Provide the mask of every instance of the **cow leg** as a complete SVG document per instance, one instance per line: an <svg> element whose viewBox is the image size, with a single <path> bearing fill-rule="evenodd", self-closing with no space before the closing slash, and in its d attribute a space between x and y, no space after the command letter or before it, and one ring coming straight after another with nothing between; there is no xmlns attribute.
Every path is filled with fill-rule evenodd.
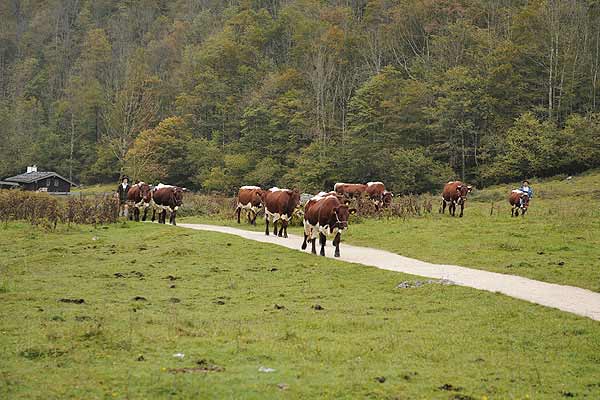
<svg viewBox="0 0 600 400"><path fill-rule="evenodd" d="M514 217L514 213L515 209L513 205L511 208L511 217Z"/></svg>
<svg viewBox="0 0 600 400"><path fill-rule="evenodd" d="M333 241L333 245L335 246L335 250L334 257L340 257L339 245L341 240L341 233L339 232L338 231Z"/></svg>
<svg viewBox="0 0 600 400"><path fill-rule="evenodd" d="M256 226L256 224L257 212L253 211L253 217L251 223L252 225Z"/></svg>
<svg viewBox="0 0 600 400"><path fill-rule="evenodd" d="M316 238L312 238L311 241L312 246L311 253L316 255Z"/></svg>
<svg viewBox="0 0 600 400"><path fill-rule="evenodd" d="M303 250L305 250L307 247L307 237L308 237L306 233L304 233L304 237L303 242L301 248Z"/></svg>
<svg viewBox="0 0 600 400"><path fill-rule="evenodd" d="M136 222L140 222L140 211L138 207L135 207L134 212L134 217Z"/></svg>
<svg viewBox="0 0 600 400"><path fill-rule="evenodd" d="M515 208L515 216L518 217L519 215L519 208Z"/></svg>
<svg viewBox="0 0 600 400"><path fill-rule="evenodd" d="M325 249L326 241L326 237L323 233L319 233L319 239L321 247L320 251L320 255L323 256L325 256Z"/></svg>
<svg viewBox="0 0 600 400"><path fill-rule="evenodd" d="M163 210L161 214L161 223L164 224L166 223L166 217L167 211L165 210Z"/></svg>
<svg viewBox="0 0 600 400"><path fill-rule="evenodd" d="M451 202L448 207L449 213L451 216L455 216L455 212L456 206L453 202Z"/></svg>
<svg viewBox="0 0 600 400"><path fill-rule="evenodd" d="M524 217L525 213L527 210L525 209L523 209L521 215L523 217Z"/></svg>
<svg viewBox="0 0 600 400"><path fill-rule="evenodd" d="M287 220L283 220L281 225L282 225L281 229L280 230L279 235L280 237L283 230L283 236L284 238L288 238L287 230L288 222Z"/></svg>
<svg viewBox="0 0 600 400"><path fill-rule="evenodd" d="M144 207L144 212L143 214L142 221L146 221L147 217L147 213L148 211L147 206L145 209Z"/></svg>
<svg viewBox="0 0 600 400"><path fill-rule="evenodd" d="M273 223L273 235L277 236L278 231L277 230L277 224L278 220L274 220Z"/></svg>
<svg viewBox="0 0 600 400"><path fill-rule="evenodd" d="M237 222L238 224L242 223L240 221L241 207L237 207L235 213L236 211L237 217Z"/></svg>
<svg viewBox="0 0 600 400"><path fill-rule="evenodd" d="M170 219L170 223L174 226L176 226L176 210L174 210L171 212Z"/></svg>
<svg viewBox="0 0 600 400"><path fill-rule="evenodd" d="M461 208L459 217L462 218L463 216L464 208L464 204L463 202L460 206Z"/></svg>
<svg viewBox="0 0 600 400"><path fill-rule="evenodd" d="M266 226L265 231L265 235L269 236L269 219L267 215L265 215L265 220Z"/></svg>
<svg viewBox="0 0 600 400"><path fill-rule="evenodd" d="M153 209L152 214L151 222L154 222L155 221L156 211L157 210Z"/></svg>
<svg viewBox="0 0 600 400"><path fill-rule="evenodd" d="M446 207L446 201L444 200L442 200L442 204L441 204L439 212L443 214L444 214Z"/></svg>

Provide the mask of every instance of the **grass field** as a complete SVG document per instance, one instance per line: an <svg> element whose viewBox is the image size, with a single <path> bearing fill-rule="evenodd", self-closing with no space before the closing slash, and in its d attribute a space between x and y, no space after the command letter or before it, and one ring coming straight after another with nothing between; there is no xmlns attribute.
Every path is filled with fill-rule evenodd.
<svg viewBox="0 0 600 400"><path fill-rule="evenodd" d="M0 371L0 399L64 398L257 398L514 399L600 398L600 323L491 293L461 287L431 284L409 289L396 288L398 283L415 277L335 261L230 236L150 224L127 223L96 229L86 227L60 228L52 233L14 222L0 228ZM259 367L274 368L274 372L259 372ZM465 221L474 214L470 208Z"/></svg>
<svg viewBox="0 0 600 400"><path fill-rule="evenodd" d="M555 179L538 182L532 181L535 193L526 218L511 218L509 205L506 199L513 185L498 186L475 192L467 204L463 219L438 214L436 203L433 213L421 217L402 219L395 218L365 219L359 222L351 221L349 231L343 235L342 242L388 250L402 255L436 263L453 264L503 273L519 275L543 281L577 286L600 292L600 172L594 172L568 180ZM239 226L232 219L191 218L185 221ZM260 217L256 228L241 223L240 228L264 230L264 222ZM292 232L301 234L301 228L293 228Z"/></svg>

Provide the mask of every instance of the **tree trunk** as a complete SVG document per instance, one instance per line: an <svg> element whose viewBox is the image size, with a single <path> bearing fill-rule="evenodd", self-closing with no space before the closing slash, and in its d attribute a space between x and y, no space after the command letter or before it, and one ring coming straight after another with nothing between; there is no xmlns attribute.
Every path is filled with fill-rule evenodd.
<svg viewBox="0 0 600 400"><path fill-rule="evenodd" d="M72 172L73 164L74 142L75 132L75 128L73 111L71 109L71 126L70 145L69 166L69 180L72 181L73 179Z"/></svg>

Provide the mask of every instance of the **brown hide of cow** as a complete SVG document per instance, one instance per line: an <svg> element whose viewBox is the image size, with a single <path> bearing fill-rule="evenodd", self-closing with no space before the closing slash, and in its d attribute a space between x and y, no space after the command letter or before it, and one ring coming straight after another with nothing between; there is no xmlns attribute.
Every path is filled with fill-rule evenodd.
<svg viewBox="0 0 600 400"><path fill-rule="evenodd" d="M373 202L377 211L383 206L383 196L385 192L385 187L383 183L377 182L378 183L367 184L366 192L369 197Z"/></svg>
<svg viewBox="0 0 600 400"><path fill-rule="evenodd" d="M176 209L182 205L184 188L173 186L167 186L156 189L153 193L154 202L156 206L153 212L152 221L155 221L155 216L156 208L160 208L158 222L164 224L166 221L166 217L167 207L170 211L170 222L172 225L176 225Z"/></svg>
<svg viewBox="0 0 600 400"><path fill-rule="evenodd" d="M347 228L349 215L354 211L349 209L347 205L343 204L336 196L329 195L324 197L310 199L305 206L304 215L304 224L305 228L302 249L306 249L308 240L310 240L312 245L311 253L316 254L315 244L316 240L314 231L317 227L328 227L328 234L336 232L333 242L335 249L334 257L340 257L339 245L341 238L341 231ZM323 232L319 232L319 239L321 246L320 253L321 257L325 255L326 236Z"/></svg>
<svg viewBox="0 0 600 400"><path fill-rule="evenodd" d="M343 196L350 198L360 197L367 189L367 185L363 184L357 184L337 183L334 187L335 192Z"/></svg>
<svg viewBox="0 0 600 400"><path fill-rule="evenodd" d="M463 217L464 207L468 193L471 192L472 188L471 186L466 185L462 182L458 181L448 182L444 187L442 198L443 196L442 204L440 209L440 213L444 213L447 203L448 205L449 213L453 216L455 216L456 206L457 204L461 206L461 209L459 217Z"/></svg>
<svg viewBox="0 0 600 400"><path fill-rule="evenodd" d="M509 196L509 202L511 206L511 216L519 216L519 209L521 210L521 214L523 217L528 209L529 201L529 197L527 193L511 192Z"/></svg>
<svg viewBox="0 0 600 400"><path fill-rule="evenodd" d="M133 213L128 215L130 220L134 219L138 223L140 219L140 207L144 209L142 221L145 221L147 216L147 210L148 206L152 199L152 193L150 185L143 182L133 185L130 189L127 194L127 201L132 203L133 209ZM139 206L135 206L139 204Z"/></svg>
<svg viewBox="0 0 600 400"><path fill-rule="evenodd" d="M262 205L262 199L265 191L259 188L240 188L238 194L238 200L236 208L237 218L237 222L240 223L240 217L242 209L247 205L250 204L250 208L246 208L247 216L248 220L250 224L255 225L256 223L257 210L253 209L254 208L259 209Z"/></svg>
<svg viewBox="0 0 600 400"><path fill-rule="evenodd" d="M265 234L269 236L269 218L273 219L274 235L282 236L288 238L287 233L288 219L290 219L300 201L300 192L296 189L292 190L286 189L280 189L273 191L265 191L263 195L263 203L265 207L265 221L266 223ZM278 214L282 217L281 226L279 232L277 230L277 221L273 216L273 214Z"/></svg>

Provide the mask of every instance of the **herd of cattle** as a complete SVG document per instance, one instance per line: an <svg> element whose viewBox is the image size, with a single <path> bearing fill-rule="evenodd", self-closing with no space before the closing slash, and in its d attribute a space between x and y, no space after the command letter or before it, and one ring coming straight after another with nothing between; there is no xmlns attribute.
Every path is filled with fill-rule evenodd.
<svg viewBox="0 0 600 400"><path fill-rule="evenodd" d="M132 208L132 212L129 216L130 219L140 220L140 214L143 209L143 215L142 220L146 221L148 209L151 208L153 212L151 221L155 221L157 209L158 211L158 223L165 223L167 210L170 214L170 223L176 226L176 212L183 202L183 192L187 189L175 186L159 184L154 187L144 182L139 182L131 187L127 193L127 201Z"/></svg>
<svg viewBox="0 0 600 400"><path fill-rule="evenodd" d="M336 183L333 191L320 193L311 197L301 207L301 195L298 190L282 189L275 187L266 190L256 186L244 186L239 189L236 205L237 222L241 223L241 212L245 211L249 223L255 225L258 212L264 208L265 220L265 234L270 235L269 224L273 223L273 234L287 239L287 229L289 222L294 215L303 215L304 239L301 249L305 250L310 242L312 254L316 254L316 239L319 238L320 255L325 255L325 246L328 237L332 237L335 248L335 258L340 256L339 246L342 232L347 229L349 216L357 211L350 207L351 200L365 196L374 204L376 211L391 206L393 193L386 190L383 182L370 182L366 184ZM176 213L183 201L184 188L160 184L156 188L142 182L132 186L128 193L128 203L134 208L130 218L140 221L140 214L143 209L142 221L146 219L149 207L153 209L152 222L158 209L158 223L165 223L167 210L170 214L170 223L176 225ZM455 216L457 206L461 206L459 217L463 216L467 195L472 191L472 187L459 181L451 181L444 186L440 213L444 213L447 206L450 215ZM513 191L508 199L512 207L512 215L519 215L519 211L524 215L530 202L527 194L519 191Z"/></svg>

